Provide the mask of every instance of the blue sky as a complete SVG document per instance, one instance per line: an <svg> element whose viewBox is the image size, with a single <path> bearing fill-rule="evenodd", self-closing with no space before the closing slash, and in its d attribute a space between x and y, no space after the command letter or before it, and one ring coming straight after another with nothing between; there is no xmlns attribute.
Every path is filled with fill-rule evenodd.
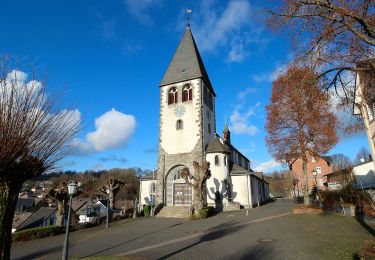
<svg viewBox="0 0 375 260"><path fill-rule="evenodd" d="M120 167L136 167L155 169L157 165L157 152L159 113L159 83L178 44L186 25L185 8L192 9L191 27L217 96L216 102L217 128L220 133L226 117L232 132L232 143L252 161L252 167L268 172L278 166L268 153L264 141L265 133L264 128L266 117L265 106L269 101L272 80L288 62L292 54L289 39L281 34L273 33L265 27L261 11L263 1L231 1L205 0L199 1L143 0L103 1L96 0L66 1L8 1L2 0L0 51L33 61L39 71L44 72L50 91L64 91L65 105L74 110L82 117L83 129L76 140L82 151L78 154L65 159L64 170L93 170ZM362 132L350 137L343 137L338 145L328 153L344 153L353 159L361 146L368 148L366 135Z"/></svg>

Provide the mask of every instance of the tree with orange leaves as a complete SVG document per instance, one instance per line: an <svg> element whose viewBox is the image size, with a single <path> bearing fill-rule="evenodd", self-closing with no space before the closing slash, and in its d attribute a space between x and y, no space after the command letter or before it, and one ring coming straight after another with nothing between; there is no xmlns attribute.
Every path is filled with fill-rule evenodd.
<svg viewBox="0 0 375 260"><path fill-rule="evenodd" d="M317 154L325 154L329 150L337 143L338 139L336 132L336 126L337 120L331 109L328 95L319 88L316 73L307 67L299 67L293 66L288 68L287 72L283 75L279 76L273 83L271 100L270 104L266 106L267 114L266 130L267 132L266 141L269 151L274 157L278 161L286 163L294 158L302 158L303 164L302 170L304 177L304 191L305 203L309 204L309 191L307 175L307 150Z"/></svg>

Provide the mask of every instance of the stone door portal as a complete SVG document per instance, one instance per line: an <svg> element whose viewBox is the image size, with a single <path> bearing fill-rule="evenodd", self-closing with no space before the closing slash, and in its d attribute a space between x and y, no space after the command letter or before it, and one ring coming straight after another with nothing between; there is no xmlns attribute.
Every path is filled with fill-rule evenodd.
<svg viewBox="0 0 375 260"><path fill-rule="evenodd" d="M174 207L175 206L190 206L192 198L191 189L186 183L174 183L173 200Z"/></svg>

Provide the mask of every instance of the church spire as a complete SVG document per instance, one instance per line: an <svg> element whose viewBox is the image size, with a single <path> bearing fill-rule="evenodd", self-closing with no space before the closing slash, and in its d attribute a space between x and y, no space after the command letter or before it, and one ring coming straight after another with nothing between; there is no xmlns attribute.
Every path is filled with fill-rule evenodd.
<svg viewBox="0 0 375 260"><path fill-rule="evenodd" d="M190 22L188 22L185 32L173 57L168 67L160 84L160 86L168 85L193 79L202 78L215 97L216 96L209 79L208 75L194 39L190 26Z"/></svg>
<svg viewBox="0 0 375 260"><path fill-rule="evenodd" d="M228 126L226 122L225 123L223 131L223 137L224 141L230 144L230 131Z"/></svg>

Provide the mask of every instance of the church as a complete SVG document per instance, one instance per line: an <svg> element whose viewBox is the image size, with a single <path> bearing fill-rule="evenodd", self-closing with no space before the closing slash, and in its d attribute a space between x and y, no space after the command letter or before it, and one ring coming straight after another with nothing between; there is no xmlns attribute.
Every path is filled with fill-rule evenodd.
<svg viewBox="0 0 375 260"><path fill-rule="evenodd" d="M269 184L260 172L254 172L251 168L250 160L232 145L230 129L225 122L221 136L217 134L215 109L216 99L216 93L211 83L189 25L188 25L176 51L160 83L160 110L158 154L158 167L155 175L142 177L140 188L140 204L153 204L166 207L189 207L192 202L192 190L180 175L181 168L188 167L193 174L193 161L197 161L200 165L205 160L210 163L211 177L206 183L205 201L208 206L214 206L218 211L257 207L269 199Z"/></svg>

